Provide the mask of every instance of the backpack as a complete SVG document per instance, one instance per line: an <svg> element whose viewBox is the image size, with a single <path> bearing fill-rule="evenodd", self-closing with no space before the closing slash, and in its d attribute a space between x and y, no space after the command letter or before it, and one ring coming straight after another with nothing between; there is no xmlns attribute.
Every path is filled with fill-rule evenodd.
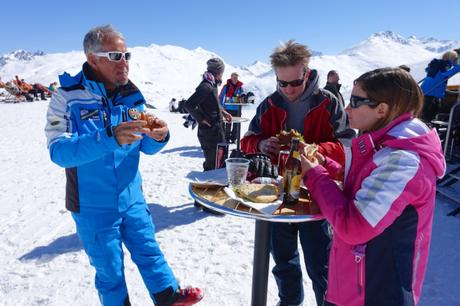
<svg viewBox="0 0 460 306"><path fill-rule="evenodd" d="M447 71L450 67L451 65L449 61L440 59L433 59L428 65L425 70L427 72L427 76L433 78L439 72L443 72Z"/></svg>

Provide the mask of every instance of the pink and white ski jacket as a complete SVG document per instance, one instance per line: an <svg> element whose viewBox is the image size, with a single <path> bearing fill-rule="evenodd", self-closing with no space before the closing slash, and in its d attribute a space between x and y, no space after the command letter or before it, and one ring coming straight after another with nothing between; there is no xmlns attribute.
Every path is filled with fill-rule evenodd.
<svg viewBox="0 0 460 306"><path fill-rule="evenodd" d="M419 300L427 264L432 228L432 223L436 189L436 178L445 175L445 163L439 138L435 130L429 130L427 126L418 119L411 118L410 114L404 114L380 130L362 135L352 140L352 148L346 154L344 190L340 190L329 175L339 170L340 166L330 159L326 160L325 166L318 166L308 171L304 178L304 182L326 218L333 227L333 240L330 254L328 284L326 300L341 306L416 305Z"/></svg>

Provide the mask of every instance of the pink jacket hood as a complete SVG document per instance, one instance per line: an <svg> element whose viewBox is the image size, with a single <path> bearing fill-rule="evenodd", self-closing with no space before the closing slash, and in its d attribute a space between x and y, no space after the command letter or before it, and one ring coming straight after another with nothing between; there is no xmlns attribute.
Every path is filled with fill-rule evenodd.
<svg viewBox="0 0 460 306"><path fill-rule="evenodd" d="M418 119L411 118L411 114L407 113L402 115L393 121L388 126L377 131L369 134L374 144L380 144L380 148L384 147L388 147L396 149L402 149L415 152L429 163L433 169L437 177L442 177L445 173L446 165L441 144L437 133L435 129L429 130L425 124ZM360 137L353 140L358 142Z"/></svg>

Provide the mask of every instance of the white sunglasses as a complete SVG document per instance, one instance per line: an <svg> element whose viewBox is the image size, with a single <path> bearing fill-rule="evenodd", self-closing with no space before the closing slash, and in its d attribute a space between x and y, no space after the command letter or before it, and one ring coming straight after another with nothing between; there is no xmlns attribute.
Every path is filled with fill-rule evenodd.
<svg viewBox="0 0 460 306"><path fill-rule="evenodd" d="M110 51L109 51L107 52L98 52L92 53L95 55L100 57L104 57L108 58L109 61L118 62L122 60L123 58L127 61L129 61L131 58L131 52Z"/></svg>

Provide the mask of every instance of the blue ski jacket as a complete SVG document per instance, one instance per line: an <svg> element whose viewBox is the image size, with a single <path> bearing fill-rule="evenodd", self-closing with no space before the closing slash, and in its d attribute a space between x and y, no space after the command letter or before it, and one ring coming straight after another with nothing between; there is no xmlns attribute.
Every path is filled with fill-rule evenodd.
<svg viewBox="0 0 460 306"><path fill-rule="evenodd" d="M427 76L422 83L421 88L425 96L432 96L438 98L444 98L447 85L448 79L460 71L460 65L453 65L449 70L445 71L438 71L434 77Z"/></svg>
<svg viewBox="0 0 460 306"><path fill-rule="evenodd" d="M47 123L45 128L51 160L58 165L66 169L66 209L83 214L92 214L107 211L124 211L131 205L138 202L145 202L142 190L142 179L138 169L140 152L147 154L154 154L163 148L169 139L169 133L164 141L160 142L146 136L141 140L129 145L119 145L113 134L113 129L122 122L133 120L130 116L134 109L144 111L146 102L138 88L130 80L126 85L119 87L117 91L108 95L103 84L97 81L89 65L85 63L81 72L72 77L67 72L59 76L61 87L54 93L50 102L47 114Z"/></svg>

